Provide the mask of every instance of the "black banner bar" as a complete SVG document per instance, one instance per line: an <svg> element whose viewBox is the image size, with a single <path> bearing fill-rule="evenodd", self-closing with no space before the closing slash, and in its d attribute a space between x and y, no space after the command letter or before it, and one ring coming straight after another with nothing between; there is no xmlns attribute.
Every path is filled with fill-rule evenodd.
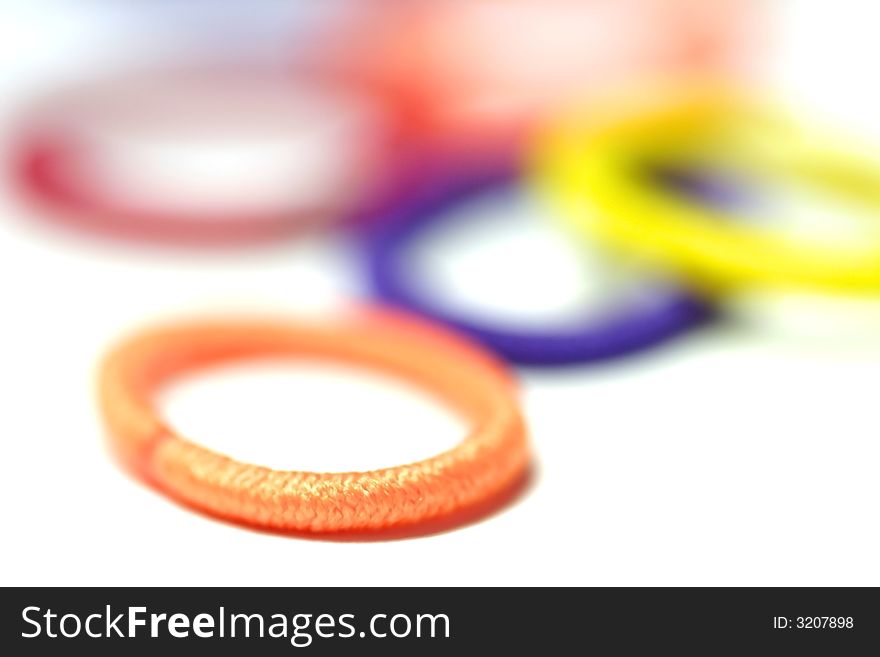
<svg viewBox="0 0 880 657"><path fill-rule="evenodd" d="M523 652L556 650L558 654L581 654L595 649L620 654L664 653L705 655L735 649L747 654L877 654L880 649L880 597L876 589L706 589L507 589L225 588L177 589L155 588L24 588L2 590L2 646L4 654L55 654L67 649L87 650L90 655L117 655L130 648L160 649L162 655L205 654L356 654L366 649L392 655L447 655L461 649Z"/></svg>

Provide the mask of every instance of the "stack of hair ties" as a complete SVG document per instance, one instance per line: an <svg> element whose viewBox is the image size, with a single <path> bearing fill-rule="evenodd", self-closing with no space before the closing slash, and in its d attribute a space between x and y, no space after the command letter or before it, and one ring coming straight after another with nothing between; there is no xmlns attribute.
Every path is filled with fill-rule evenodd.
<svg viewBox="0 0 880 657"><path fill-rule="evenodd" d="M278 202L238 212L146 207L116 195L101 176L119 167L120 152L112 138L96 137L88 120L110 115L129 128L142 120L144 85L136 85L134 96L118 95L114 82L88 94L66 92L32 115L17 152L18 177L32 196L51 204L55 215L117 235L198 244L280 236L320 218L349 218L345 234L354 236L375 306L360 307L348 320L324 323L258 319L208 319L164 325L136 333L111 350L100 369L100 403L115 450L126 467L168 495L217 516L255 527L310 533L382 531L450 517L503 494L526 476L531 458L526 428L509 365L556 366L606 361L659 345L711 320L722 299L748 289L873 295L880 291L880 238L852 248L800 243L740 217L751 196L731 170L766 178L791 177L872 206L880 203L880 169L745 93L687 85L639 96L573 103L533 112L534 96L483 146L473 140L474 121L465 120L461 140L435 141L437 121L452 132L450 116L419 117L424 139L413 137L413 94L428 108L424 80L415 81L408 94L387 98L387 84L353 86L347 70L345 93L359 95L358 112L302 111L319 137L309 154L335 152L328 185L294 203ZM420 386L464 415L471 431L456 448L420 462L366 472L334 473L283 471L238 462L180 437L161 417L154 400L159 389L182 374L228 360L304 355L380 369ZM601 248L641 273L639 291L572 326L529 331L467 316L448 308L410 274L413 246L433 224L447 220L468 199L500 187L525 185L547 200L546 217L588 248ZM245 115L256 139L278 144L275 129L297 143L288 125L261 118L258 112ZM289 112L298 103L276 93L292 82L274 80L266 107ZM532 121L512 148L499 147L498 135L509 135L528 115ZM380 121L370 107L392 106ZM156 111L164 128L169 118ZM193 131L202 137L211 125Z"/></svg>

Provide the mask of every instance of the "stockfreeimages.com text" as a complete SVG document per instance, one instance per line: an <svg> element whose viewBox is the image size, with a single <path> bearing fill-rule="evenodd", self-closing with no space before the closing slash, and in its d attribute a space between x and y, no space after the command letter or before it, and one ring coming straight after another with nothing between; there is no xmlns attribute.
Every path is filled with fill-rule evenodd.
<svg viewBox="0 0 880 657"><path fill-rule="evenodd" d="M208 639L232 637L288 639L294 647L307 647L317 638L403 638L407 637L428 638L450 638L450 618L445 614L373 614L361 629L354 614L315 614L307 613L289 614L231 613L221 606L215 613L199 613L193 616L182 613L153 613L143 606L126 607L121 612L107 605L103 611L83 616L73 613L63 613L34 606L25 607L21 612L26 628L20 635L25 638L46 637L132 638L157 637L187 638L191 636Z"/></svg>

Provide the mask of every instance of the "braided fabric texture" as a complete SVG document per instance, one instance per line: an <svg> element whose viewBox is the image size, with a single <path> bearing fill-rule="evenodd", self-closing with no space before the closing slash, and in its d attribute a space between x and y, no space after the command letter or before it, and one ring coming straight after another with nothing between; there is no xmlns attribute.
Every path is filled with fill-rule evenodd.
<svg viewBox="0 0 880 657"><path fill-rule="evenodd" d="M393 313L366 311L347 323L327 325L264 319L199 321L156 328L134 336L120 344L104 360L99 375L99 400L113 447L125 465L149 483L189 505L225 519L262 528L286 531L325 532L380 530L412 525L464 510L503 492L523 476L529 462L529 448L514 386L504 367L481 349L435 326ZM178 436L159 416L154 403L156 391L176 376L222 362L264 357L329 359L388 371L432 392L470 422L471 430L462 443L448 451L419 462L365 472L327 473L278 470L239 462Z"/></svg>

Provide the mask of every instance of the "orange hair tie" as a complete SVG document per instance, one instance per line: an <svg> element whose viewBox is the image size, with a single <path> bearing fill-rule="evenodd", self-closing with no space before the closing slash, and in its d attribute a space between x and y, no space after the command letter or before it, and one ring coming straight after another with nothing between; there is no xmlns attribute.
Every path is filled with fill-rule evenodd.
<svg viewBox="0 0 880 657"><path fill-rule="evenodd" d="M413 524L462 511L503 493L525 474L529 456L524 423L517 405L514 387L505 369L487 353L438 328L394 314L369 312L347 325L322 325L260 319L184 323L149 330L122 343L105 358L100 373L100 402L114 447L125 464L150 483L183 502L226 519L267 529L321 532L378 530ZM448 451L419 462L367 472L329 473L283 471L242 463L198 445L176 434L159 416L152 400L157 389L178 375L224 361L261 357L328 358L389 371L433 392L472 422L472 430L462 443Z"/></svg>

